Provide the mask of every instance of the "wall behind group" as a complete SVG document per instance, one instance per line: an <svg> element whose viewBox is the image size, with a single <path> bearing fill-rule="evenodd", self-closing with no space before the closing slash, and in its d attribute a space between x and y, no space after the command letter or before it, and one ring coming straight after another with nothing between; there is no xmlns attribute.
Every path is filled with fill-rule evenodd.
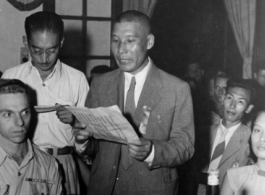
<svg viewBox="0 0 265 195"><path fill-rule="evenodd" d="M20 47L24 47L22 39L22 36L25 35L24 24L25 18L35 12L43 10L42 9L42 5L32 11L20 11L14 7L8 2L5 0L1 0L0 3L0 29L1 27L0 34L0 71L3 72L9 68L10 68L19 64L20 64Z"/></svg>

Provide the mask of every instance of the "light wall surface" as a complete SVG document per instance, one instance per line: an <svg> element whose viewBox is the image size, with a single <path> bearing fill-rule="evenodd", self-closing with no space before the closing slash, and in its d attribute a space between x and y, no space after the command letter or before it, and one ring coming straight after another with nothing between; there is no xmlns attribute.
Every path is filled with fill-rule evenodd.
<svg viewBox="0 0 265 195"><path fill-rule="evenodd" d="M19 64L20 64L20 47L24 47L22 39L22 36L25 35L24 24L25 18L33 13L37 12L38 11L42 11L42 5L32 11L20 11L14 7L8 2L5 0L0 0L0 71L3 72L9 68L10 68Z"/></svg>

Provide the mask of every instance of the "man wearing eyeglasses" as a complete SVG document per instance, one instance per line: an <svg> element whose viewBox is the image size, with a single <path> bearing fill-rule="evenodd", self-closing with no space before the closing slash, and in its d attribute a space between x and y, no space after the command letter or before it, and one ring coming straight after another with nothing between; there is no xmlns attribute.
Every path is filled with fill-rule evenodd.
<svg viewBox="0 0 265 195"><path fill-rule="evenodd" d="M12 68L8 70L3 74L3 78L15 78L21 80L33 88L37 94L37 105L53 105L57 104L75 106L84 106L89 87L85 75L81 72L61 62L58 58L59 53L64 41L63 34L64 25L62 20L59 15L49 12L37 12L26 18L25 25L26 36L23 36L23 42L29 51L31 58L28 62ZM56 157L59 161L64 169L65 182L64 186L68 194L80 194L78 178L74 161L72 156L73 148L75 144L73 133L73 129L70 124L73 120L73 116L68 112L62 110L57 112L38 113L37 118L37 123L33 137L33 141L39 148ZM60 121L57 116L57 115L60 115Z"/></svg>

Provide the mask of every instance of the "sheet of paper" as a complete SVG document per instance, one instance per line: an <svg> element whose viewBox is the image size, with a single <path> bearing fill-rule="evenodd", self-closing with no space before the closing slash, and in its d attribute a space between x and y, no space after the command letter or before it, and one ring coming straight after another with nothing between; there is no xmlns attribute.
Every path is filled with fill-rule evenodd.
<svg viewBox="0 0 265 195"><path fill-rule="evenodd" d="M80 122L87 125L86 130L90 131L96 139L103 139L107 140L126 144L132 140L139 140L139 138L132 126L122 114L120 110L117 105L109 107L101 107L93 109L89 109L84 107L71 107L67 106L66 108L71 111Z"/></svg>
<svg viewBox="0 0 265 195"><path fill-rule="evenodd" d="M59 107L62 105L37 105L39 106L34 106L34 108L37 113L50 112L54 111Z"/></svg>

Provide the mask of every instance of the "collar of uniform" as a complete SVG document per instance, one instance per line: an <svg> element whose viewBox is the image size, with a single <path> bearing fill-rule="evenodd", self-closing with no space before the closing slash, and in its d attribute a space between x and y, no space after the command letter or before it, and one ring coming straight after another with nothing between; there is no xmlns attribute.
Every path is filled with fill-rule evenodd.
<svg viewBox="0 0 265 195"><path fill-rule="evenodd" d="M58 59L55 66L54 67L53 71L51 72L47 78L52 76L54 74L58 74L58 76L61 76L62 72L62 65L59 59ZM37 69L34 65L33 67L32 61L28 61L27 63L26 61L26 68L25 75L28 76L30 75L33 70L36 70L37 72Z"/></svg>
<svg viewBox="0 0 265 195"><path fill-rule="evenodd" d="M28 158L28 162L34 155L34 154L31 143L28 139L27 141L28 149L28 151L25 156L23 160L23 162L25 158ZM6 158L11 158L2 148L1 146L0 149L0 165L1 167L4 162L5 162ZM39 165L40 165L39 161L37 160L36 160Z"/></svg>
<svg viewBox="0 0 265 195"><path fill-rule="evenodd" d="M129 87L131 80L132 77L134 76L136 80L136 87L145 82L147 75L151 67L152 63L151 64L151 60L148 56L148 63L144 69L140 72L135 75L132 75L132 74L128 72L124 72L125 78L125 85L129 85L126 87Z"/></svg>

